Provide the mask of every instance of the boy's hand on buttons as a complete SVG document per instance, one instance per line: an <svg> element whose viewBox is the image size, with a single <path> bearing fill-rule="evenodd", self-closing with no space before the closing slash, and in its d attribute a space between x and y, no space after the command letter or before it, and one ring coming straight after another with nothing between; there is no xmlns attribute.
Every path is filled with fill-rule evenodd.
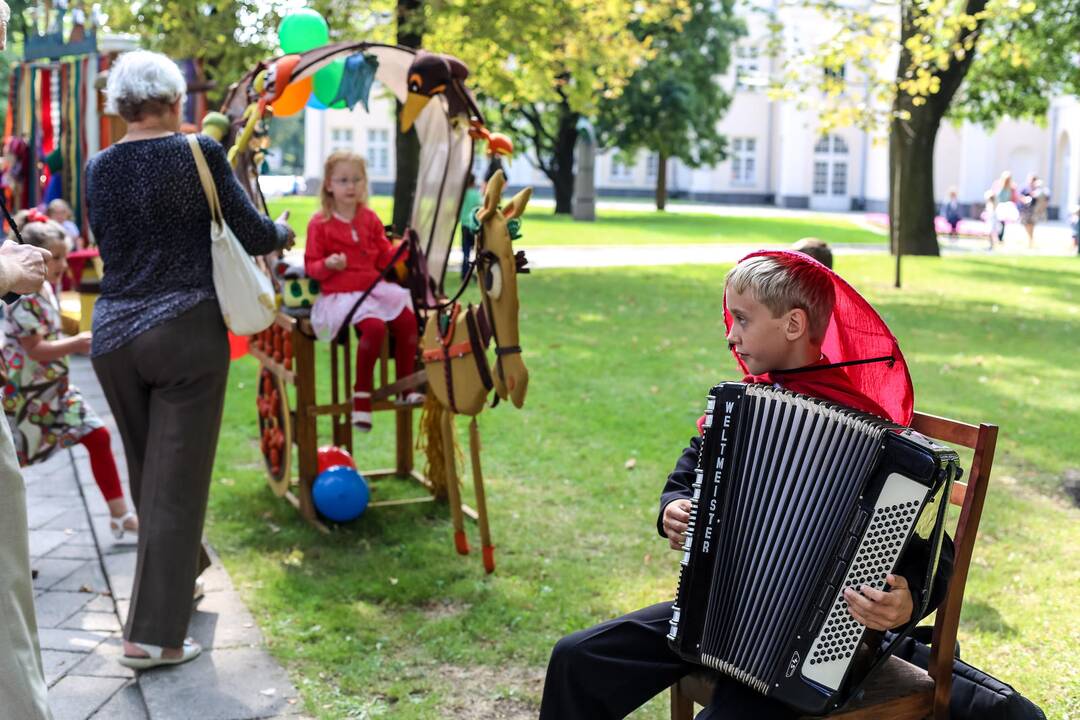
<svg viewBox="0 0 1080 720"><path fill-rule="evenodd" d="M668 538L671 549L682 551L685 539L685 534L690 519L691 501L687 499L678 499L668 503L664 510L662 523L664 531Z"/></svg>
<svg viewBox="0 0 1080 720"><path fill-rule="evenodd" d="M844 589L844 596L853 618L870 629L879 630L887 630L905 624L911 619L914 609L912 596L905 577L889 574L885 580L892 588L887 592L864 585L860 587L858 592L851 588Z"/></svg>

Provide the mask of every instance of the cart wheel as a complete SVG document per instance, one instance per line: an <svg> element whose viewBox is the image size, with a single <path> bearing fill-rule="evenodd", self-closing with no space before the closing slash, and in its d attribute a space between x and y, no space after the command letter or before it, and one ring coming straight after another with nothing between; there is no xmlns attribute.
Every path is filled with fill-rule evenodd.
<svg viewBox="0 0 1080 720"><path fill-rule="evenodd" d="M257 399L258 420L260 447L268 474L268 483L274 494L280 497L285 495L291 483L292 432L288 402L287 388L283 380L264 366L260 371Z"/></svg>

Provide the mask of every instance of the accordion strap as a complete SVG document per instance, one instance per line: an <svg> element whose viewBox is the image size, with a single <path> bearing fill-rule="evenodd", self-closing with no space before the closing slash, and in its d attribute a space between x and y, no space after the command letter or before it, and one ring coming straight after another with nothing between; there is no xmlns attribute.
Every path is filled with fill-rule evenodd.
<svg viewBox="0 0 1080 720"><path fill-rule="evenodd" d="M772 371L771 375L787 375L813 372L850 366L883 362L887 362L891 368L896 361L895 356L889 355L875 358L863 359L832 363L821 365L812 365L799 368L784 370Z"/></svg>

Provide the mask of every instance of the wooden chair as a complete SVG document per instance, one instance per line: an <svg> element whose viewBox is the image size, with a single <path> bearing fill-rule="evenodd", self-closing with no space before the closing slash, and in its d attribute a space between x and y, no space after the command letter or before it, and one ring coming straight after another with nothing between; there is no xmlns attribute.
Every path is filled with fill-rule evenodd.
<svg viewBox="0 0 1080 720"><path fill-rule="evenodd" d="M975 450L965 483L955 483L949 501L961 508L956 530L952 535L955 546L954 568L946 598L938 609L933 631L929 672L893 656L869 679L862 693L828 717L837 720L948 720L952 678L953 656L966 581L991 471L998 431L998 426L987 424L974 425L916 412L912 426L918 432L953 446L962 446ZM703 706L711 702L714 686L713 673L702 670L685 677L671 688L671 720L691 720L695 703Z"/></svg>

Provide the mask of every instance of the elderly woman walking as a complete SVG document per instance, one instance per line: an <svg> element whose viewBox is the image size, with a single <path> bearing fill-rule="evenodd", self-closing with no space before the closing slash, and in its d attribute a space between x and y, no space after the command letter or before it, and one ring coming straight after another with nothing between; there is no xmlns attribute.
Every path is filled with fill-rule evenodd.
<svg viewBox="0 0 1080 720"><path fill-rule="evenodd" d="M126 136L87 163L87 198L90 224L106 268L93 318L92 361L123 438L132 497L140 519L137 561L121 663L138 669L183 662L196 658L202 648L185 638L190 617L194 582L206 564L201 538L226 386L229 358L227 335L212 282L211 217L191 148L178 130L186 86L179 68L163 54L135 50L122 56L110 70L106 87L107 105L128 123ZM197 139L215 180L225 220L249 254L262 254L290 245L293 236L287 225L262 216L243 193L219 144L203 136Z"/></svg>

